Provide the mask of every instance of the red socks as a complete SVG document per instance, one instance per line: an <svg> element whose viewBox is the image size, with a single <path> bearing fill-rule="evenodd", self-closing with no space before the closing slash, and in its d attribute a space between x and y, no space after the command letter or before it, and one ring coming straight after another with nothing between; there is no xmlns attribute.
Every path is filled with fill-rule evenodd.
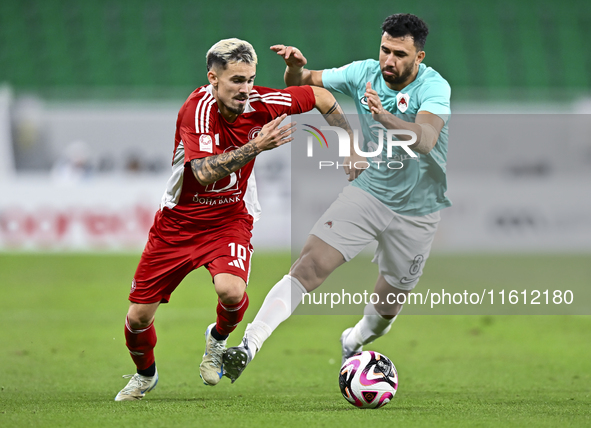
<svg viewBox="0 0 591 428"><path fill-rule="evenodd" d="M130 354L138 370L144 370L150 367L155 362L153 350L157 342L157 338L153 322L146 328L144 329L135 330L131 328L126 317L125 328L126 347L128 347Z"/></svg>
<svg viewBox="0 0 591 428"><path fill-rule="evenodd" d="M243 318L245 312L249 304L247 293L245 291L243 298L239 303L233 305L223 304L218 298L218 303L216 311L217 312L216 327L216 331L223 336L228 336L233 331Z"/></svg>
<svg viewBox="0 0 591 428"><path fill-rule="evenodd" d="M126 317L125 330L126 345L135 364L138 370L146 370L155 363L154 351L157 341L156 331L152 322L147 328L135 330L131 328ZM247 294L245 292L243 298L239 303L232 305L224 304L218 299L217 311L216 330L221 336L227 336L233 331L243 318L245 312L248 307L249 302Z"/></svg>

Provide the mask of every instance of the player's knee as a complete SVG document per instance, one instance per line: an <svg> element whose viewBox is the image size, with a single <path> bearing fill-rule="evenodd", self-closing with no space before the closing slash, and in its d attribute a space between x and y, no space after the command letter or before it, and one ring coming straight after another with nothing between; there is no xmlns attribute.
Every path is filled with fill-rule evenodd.
<svg viewBox="0 0 591 428"><path fill-rule="evenodd" d="M223 304L236 304L240 303L244 296L244 290L234 289L232 289L218 295Z"/></svg>
<svg viewBox="0 0 591 428"><path fill-rule="evenodd" d="M309 292L321 284L323 280L323 276L321 273L323 269L310 254L302 254L291 268L290 275L296 277Z"/></svg>
<svg viewBox="0 0 591 428"><path fill-rule="evenodd" d="M240 303L244 296L244 290L234 289L230 290L228 290L223 293L218 294L219 297L223 304L236 304Z"/></svg>
<svg viewBox="0 0 591 428"><path fill-rule="evenodd" d="M154 317L152 313L148 313L147 311L143 311L140 309L133 310L131 307L127 315L128 324L131 328L135 330L145 328L149 326L153 320Z"/></svg>
<svg viewBox="0 0 591 428"><path fill-rule="evenodd" d="M303 252L291 268L291 275L297 277L307 290L310 291L320 286L328 276L334 269L334 265L331 261L314 251L307 252Z"/></svg>
<svg viewBox="0 0 591 428"><path fill-rule="evenodd" d="M223 304L235 304L240 303L244 296L246 285L244 281L240 278L232 275L228 275L216 282L215 286L217 294Z"/></svg>
<svg viewBox="0 0 591 428"><path fill-rule="evenodd" d="M291 275L299 279L302 284L309 292L321 285L328 276L339 266L345 262L343 255L337 250L314 235L310 235L298 259L291 268Z"/></svg>
<svg viewBox="0 0 591 428"><path fill-rule="evenodd" d="M127 322L132 329L142 329L147 327L153 322L155 314L160 303L144 304L135 303L131 303L128 310L127 317Z"/></svg>

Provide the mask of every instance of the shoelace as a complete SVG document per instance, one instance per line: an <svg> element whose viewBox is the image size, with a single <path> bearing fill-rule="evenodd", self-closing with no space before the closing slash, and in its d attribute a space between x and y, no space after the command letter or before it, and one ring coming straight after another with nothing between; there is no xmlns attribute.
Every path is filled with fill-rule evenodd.
<svg viewBox="0 0 591 428"><path fill-rule="evenodd" d="M137 373L135 374L124 375L121 377L125 378L130 379L134 382L127 383L129 384L121 391L124 392L129 392L134 390L138 388L142 389L142 381L139 375Z"/></svg>
<svg viewBox="0 0 591 428"><path fill-rule="evenodd" d="M210 352L211 357L212 361L212 365L217 366L215 367L220 366L222 365L222 361L223 351L225 347L225 346L224 342L212 341Z"/></svg>

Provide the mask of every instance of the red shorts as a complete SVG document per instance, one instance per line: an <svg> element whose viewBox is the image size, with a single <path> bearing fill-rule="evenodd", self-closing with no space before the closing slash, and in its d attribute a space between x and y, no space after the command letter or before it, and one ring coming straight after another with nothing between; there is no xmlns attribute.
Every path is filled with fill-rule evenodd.
<svg viewBox="0 0 591 428"><path fill-rule="evenodd" d="M148 240L135 274L129 298L130 302L146 304L159 302L167 303L172 293L186 275L195 269L205 265L212 277L220 273L228 273L238 276L248 283L251 256L254 250L250 243L252 224L242 219L228 222L222 226L206 229L191 229L181 225L174 219L158 211L149 234Z"/></svg>

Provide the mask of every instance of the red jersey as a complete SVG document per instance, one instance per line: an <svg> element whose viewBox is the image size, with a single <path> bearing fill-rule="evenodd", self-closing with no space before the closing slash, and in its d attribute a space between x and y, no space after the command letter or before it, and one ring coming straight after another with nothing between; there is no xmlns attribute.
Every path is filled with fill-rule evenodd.
<svg viewBox="0 0 591 428"><path fill-rule="evenodd" d="M244 110L232 124L226 121L219 112L211 84L196 89L187 99L179 112L176 127L175 144L171 176L161 203L161 209L164 215L170 215L178 220L198 226L209 227L241 218L247 219L251 223L257 220L260 214L253 171L254 159L232 174L212 184L204 186L197 181L190 166L191 160L219 154L239 148L256 137L264 125L284 113L289 115L310 111L315 105L314 93L309 86L291 87L281 90L254 86Z"/></svg>

